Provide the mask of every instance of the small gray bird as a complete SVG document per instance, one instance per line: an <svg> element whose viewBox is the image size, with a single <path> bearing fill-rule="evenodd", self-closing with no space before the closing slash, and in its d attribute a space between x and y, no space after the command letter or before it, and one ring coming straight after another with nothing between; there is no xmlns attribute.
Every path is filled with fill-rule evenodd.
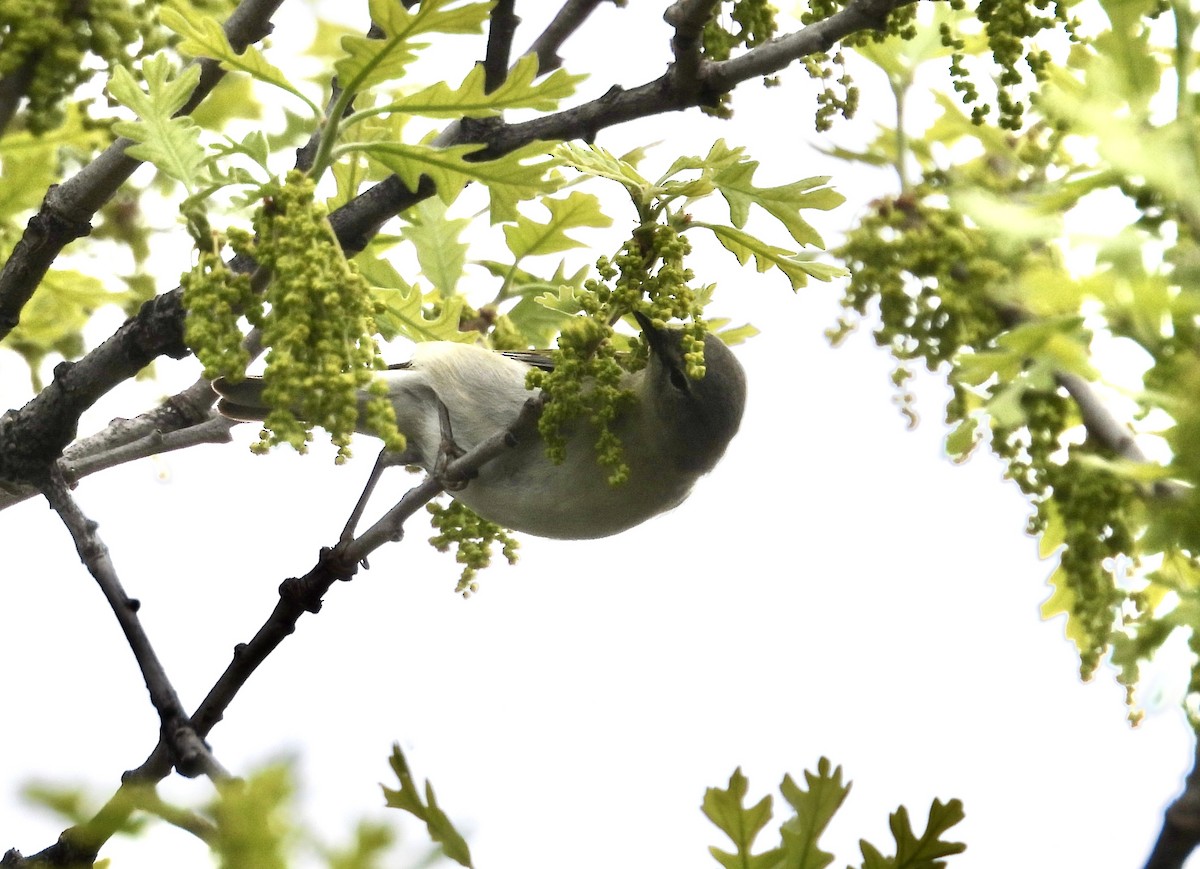
<svg viewBox="0 0 1200 869"><path fill-rule="evenodd" d="M597 462L594 448L596 433L591 424L579 423L568 432L565 462L556 465L548 459L541 438L529 438L489 462L455 497L479 515L505 527L535 535L563 539L589 539L616 534L678 505L687 497L697 479L715 466L741 423L746 391L744 371L730 350L714 335L705 336L705 377L696 381L687 376L679 330L655 328L647 318L638 317L651 352L647 367L624 378L635 398L612 427L623 445L630 478L615 487L606 481L610 471ZM553 365L547 357L499 353L475 346L449 342L430 342L416 345L410 363L382 372L401 432L408 438L405 461L432 470L437 462L441 436L438 401L446 407L455 443L465 451L514 422L530 395L524 383L531 364ZM261 379L249 378L236 384L220 379L212 384L221 398L217 410L230 418L248 421L265 419Z"/></svg>

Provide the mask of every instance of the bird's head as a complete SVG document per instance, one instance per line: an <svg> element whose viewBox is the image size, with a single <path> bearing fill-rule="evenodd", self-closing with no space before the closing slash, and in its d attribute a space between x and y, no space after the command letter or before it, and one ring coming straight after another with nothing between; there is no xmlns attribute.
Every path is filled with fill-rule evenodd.
<svg viewBox="0 0 1200 869"><path fill-rule="evenodd" d="M706 472L715 466L739 428L745 404L746 386L744 371L734 355L720 339L710 333L705 336L704 356L705 376L696 380L688 376L682 341L683 334L679 329L655 327L650 319L639 313L635 315L650 349L650 357L645 374L647 394L657 423L670 433L671 459L681 471Z"/></svg>

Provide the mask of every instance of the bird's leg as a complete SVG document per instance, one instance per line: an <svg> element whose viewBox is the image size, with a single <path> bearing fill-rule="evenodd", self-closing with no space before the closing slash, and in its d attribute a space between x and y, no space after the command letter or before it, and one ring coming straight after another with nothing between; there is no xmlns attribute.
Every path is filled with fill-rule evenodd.
<svg viewBox="0 0 1200 869"><path fill-rule="evenodd" d="M373 468L370 476L343 530L339 541L342 546L353 540L353 535L365 509L367 503L385 469L398 465L412 464L412 458L407 451L399 452L390 451L385 448L380 453Z"/></svg>
<svg viewBox="0 0 1200 869"><path fill-rule="evenodd" d="M438 405L441 436L438 453L433 470L433 476L442 483L445 489L450 492L461 491L469 483L469 478L458 480L448 480L445 473L446 469L451 462L465 454L455 441L453 435L450 417L445 404L439 401Z"/></svg>

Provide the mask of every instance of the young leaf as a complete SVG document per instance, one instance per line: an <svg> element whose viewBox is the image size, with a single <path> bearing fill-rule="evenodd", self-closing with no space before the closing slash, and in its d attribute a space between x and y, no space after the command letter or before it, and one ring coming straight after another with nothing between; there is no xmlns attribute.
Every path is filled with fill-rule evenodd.
<svg viewBox="0 0 1200 869"><path fill-rule="evenodd" d="M109 93L119 102L139 115L139 121L119 121L113 124L113 131L138 143L125 151L130 157L150 162L191 190L205 157L205 152L198 140L200 129L188 116L171 117L184 105L199 82L200 68L194 65L185 67L177 78L171 79L171 65L165 55L159 54L144 61L142 69L149 92L142 91L129 71L123 67L115 67L109 83Z"/></svg>
<svg viewBox="0 0 1200 869"><path fill-rule="evenodd" d="M506 313L513 325L531 346L543 348L550 346L551 342L574 316L545 306L532 296L525 296Z"/></svg>
<svg viewBox="0 0 1200 869"><path fill-rule="evenodd" d="M550 213L550 220L544 224L518 213L515 225L504 226L504 232L508 246L517 262L528 256L534 256L556 253L583 245L566 233L571 229L587 227L603 228L612 225L612 220L601 211L599 198L576 190L564 199L545 198L540 200Z"/></svg>
<svg viewBox="0 0 1200 869"><path fill-rule="evenodd" d="M374 314L375 326L386 341L401 336L416 342L443 340L471 343L478 336L458 330L463 301L455 297L444 297L434 292L426 296L419 288L406 282L389 262L365 252L354 258L354 265L372 286L371 292L382 309ZM432 301L434 296L440 305L437 315L432 318L426 316L424 304Z"/></svg>
<svg viewBox="0 0 1200 869"><path fill-rule="evenodd" d="M965 817L961 801L954 798L945 804L935 799L930 807L926 831L919 838L913 833L906 808L901 807L889 817L889 825L898 848L893 863L895 869L941 869L945 864L940 858L963 852L966 848L964 843L943 841L941 836Z"/></svg>
<svg viewBox="0 0 1200 869"><path fill-rule="evenodd" d="M753 842L772 817L772 798L767 795L755 805L748 808L743 805L748 787L747 779L738 767L732 775L727 789L710 788L706 790L702 805L702 811L714 824L732 840L737 850L735 854L728 853L713 846L709 849L714 858L727 869L765 869L772 864L778 855L772 852L756 855L752 853Z"/></svg>
<svg viewBox="0 0 1200 869"><path fill-rule="evenodd" d="M334 64L340 84L347 92L355 93L382 82L402 77L408 64L415 58L417 49L424 48L426 44L413 42L414 38L429 32L468 34L479 33L490 12L491 3L472 3L453 7L454 0L424 0L412 12L393 0L369 0L371 20L383 30L384 38L375 39L358 36L344 36L340 42L345 55Z"/></svg>
<svg viewBox="0 0 1200 869"><path fill-rule="evenodd" d="M795 815L782 824L781 831L786 865L798 869L822 869L834 860L833 855L819 849L818 842L832 818L844 801L850 789L850 783L842 784L842 767L832 768L828 758L820 758L816 774L806 770L804 774L807 790L801 789L790 776L785 776L781 786L781 793L795 811Z"/></svg>
<svg viewBox="0 0 1200 869"><path fill-rule="evenodd" d="M210 805L209 811L215 823L216 834L208 841L221 866L253 866L257 869L285 869L289 864L287 843L294 838L296 832L289 823L289 803L294 789L289 768L275 765L259 771L252 776L229 783L220 789L219 797Z"/></svg>
<svg viewBox="0 0 1200 869"><path fill-rule="evenodd" d="M429 197L403 214L406 221L400 231L401 237L413 245L423 274L443 296L453 295L465 268L467 245L459 240L460 233L470 224L470 220L463 218L451 219L446 216L446 205L439 198Z"/></svg>
<svg viewBox="0 0 1200 869"><path fill-rule="evenodd" d="M432 785L426 780L424 802L415 784L406 761L398 744L394 744L392 757L388 760L400 783L400 790L395 790L383 787L387 807L399 808L412 814L425 823L431 838L441 845L447 856L465 867L472 867L469 849L465 840L437 804Z"/></svg>
<svg viewBox="0 0 1200 869"><path fill-rule="evenodd" d="M732 225L740 230L746 224L751 204L758 205L782 223L798 244L823 248L824 244L818 232L799 215L802 209L830 210L845 202L845 196L824 185L829 181L829 176L818 176L775 187L757 187L751 179L759 164L756 160L741 160L713 174L712 181L728 203Z"/></svg>
<svg viewBox="0 0 1200 869"><path fill-rule="evenodd" d="M753 256L758 272L764 272L774 266L785 274L794 290L805 286L809 277L825 281L848 274L843 268L805 259L800 255L764 242L738 229L698 222L691 226L707 228L716 235L721 244L735 256L740 264L745 264Z"/></svg>
<svg viewBox="0 0 1200 869"><path fill-rule="evenodd" d="M398 142L370 142L344 146L342 150L361 150L394 173L411 189L416 189L423 174L430 177L436 185L439 197L448 205L469 181L477 181L487 186L490 196L490 218L492 223L516 219L516 204L539 194L552 193L562 183L557 174L548 172L557 161L546 159L527 164L521 162L531 157L545 156L547 143L535 142L494 160L471 162L464 158L484 146L472 144L440 148L429 145Z"/></svg>
<svg viewBox="0 0 1200 869"><path fill-rule="evenodd" d="M481 63L471 70L458 88L452 89L443 81L373 111L397 112L433 117L479 117L494 116L506 109L525 108L548 112L556 109L560 100L574 93L575 87L585 76L569 74L560 68L535 84L539 66L537 56L530 53L519 60L499 87L489 93L485 91L485 72Z"/></svg>
<svg viewBox="0 0 1200 869"><path fill-rule="evenodd" d="M295 87L281 70L269 63L257 47L250 44L241 54L233 49L223 28L212 18L181 4L162 7L160 18L165 25L182 38L177 48L181 53L194 57L204 57L218 61L221 67L229 71L246 73L258 80L279 88L301 99L310 109L315 117L321 117L321 109Z"/></svg>
<svg viewBox="0 0 1200 869"><path fill-rule="evenodd" d="M654 189L654 185L637 171L633 164L615 156L610 152L599 146L587 144L563 143L555 149L554 154L564 164L570 166L587 175L609 178L625 186L637 204L645 201Z"/></svg>
<svg viewBox="0 0 1200 869"><path fill-rule="evenodd" d="M417 189L422 175L428 176L435 184L438 195L445 204L451 204L470 179L469 171L472 165L465 160L466 155L479 150L484 146L477 144L467 144L441 148L425 145L392 141L361 143L343 146L342 151L357 150L363 152L393 173L411 189Z"/></svg>

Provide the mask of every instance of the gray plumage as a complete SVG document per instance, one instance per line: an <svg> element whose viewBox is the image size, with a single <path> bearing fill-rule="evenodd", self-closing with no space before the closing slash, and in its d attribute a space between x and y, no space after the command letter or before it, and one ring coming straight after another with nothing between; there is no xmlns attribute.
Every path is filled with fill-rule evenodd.
<svg viewBox="0 0 1200 869"><path fill-rule="evenodd" d="M628 482L614 487L607 482L609 470L597 462L594 447L597 432L587 423L578 424L568 435L565 462L557 465L547 459L541 438L529 438L482 467L478 476L454 496L481 516L508 528L551 538L580 539L613 535L680 504L689 494L696 480L715 466L740 425L745 399L745 373L729 349L717 337L707 336L705 346L706 377L696 381L687 377L678 330L658 330L642 321L651 349L649 365L624 379L636 398L614 424L630 469ZM544 366L547 358L515 353L517 358L474 346L448 342L417 344L410 363L381 372L400 427L408 440L408 460L430 471L436 463L441 436L437 400L447 407L455 442L465 451L515 420L530 395L524 384L530 363ZM220 413L238 420L263 420L262 380L249 378L239 383L216 380Z"/></svg>

